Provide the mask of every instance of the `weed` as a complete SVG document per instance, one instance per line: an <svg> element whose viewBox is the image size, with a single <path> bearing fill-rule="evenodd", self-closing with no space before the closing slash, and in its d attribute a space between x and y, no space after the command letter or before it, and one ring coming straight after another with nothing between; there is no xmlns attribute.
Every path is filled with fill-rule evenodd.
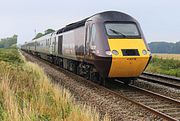
<svg viewBox="0 0 180 121"><path fill-rule="evenodd" d="M81 106L77 105L70 93L70 92L62 87L53 84L50 80L45 74L43 70L37 65L30 62L25 61L25 60L19 52L18 50L14 49L0 49L0 120L11 121L11 120L16 121L74 121L100 121L99 115L96 110L86 106ZM109 121L109 117L105 116L103 121Z"/></svg>

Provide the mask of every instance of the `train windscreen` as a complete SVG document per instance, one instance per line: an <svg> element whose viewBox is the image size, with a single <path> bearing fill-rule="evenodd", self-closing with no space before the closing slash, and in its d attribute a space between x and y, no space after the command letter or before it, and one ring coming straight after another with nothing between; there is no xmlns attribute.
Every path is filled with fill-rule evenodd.
<svg viewBox="0 0 180 121"><path fill-rule="evenodd" d="M131 23L105 23L105 27L107 32L107 34L109 37L128 38L140 38L140 34L138 29L136 25L137 24Z"/></svg>

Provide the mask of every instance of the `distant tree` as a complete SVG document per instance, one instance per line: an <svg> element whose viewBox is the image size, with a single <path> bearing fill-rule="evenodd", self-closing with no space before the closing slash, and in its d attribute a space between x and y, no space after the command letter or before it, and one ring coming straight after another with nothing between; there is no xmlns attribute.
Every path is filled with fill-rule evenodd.
<svg viewBox="0 0 180 121"><path fill-rule="evenodd" d="M8 48L13 45L15 46L16 43L17 45L17 40L18 36L16 35L11 36L13 37L9 37L1 39L0 44L0 48Z"/></svg>
<svg viewBox="0 0 180 121"><path fill-rule="evenodd" d="M45 35L41 33L38 33L35 37L34 39L40 38L41 37Z"/></svg>
<svg viewBox="0 0 180 121"><path fill-rule="evenodd" d="M52 29L48 29L44 31L45 33L45 35L51 33L55 32L56 31Z"/></svg>
<svg viewBox="0 0 180 121"><path fill-rule="evenodd" d="M43 33L38 33L33 39L33 40L41 37L45 35L49 34L53 32L54 32L56 31L52 29L48 29L44 31L44 35Z"/></svg>
<svg viewBox="0 0 180 121"><path fill-rule="evenodd" d="M152 53L169 53L176 54L180 54L180 41L175 43L161 42L152 42L148 44Z"/></svg>

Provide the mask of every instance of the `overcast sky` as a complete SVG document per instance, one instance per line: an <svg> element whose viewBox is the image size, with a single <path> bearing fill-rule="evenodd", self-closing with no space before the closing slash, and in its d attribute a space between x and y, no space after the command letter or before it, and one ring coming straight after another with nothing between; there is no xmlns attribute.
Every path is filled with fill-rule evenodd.
<svg viewBox="0 0 180 121"><path fill-rule="evenodd" d="M104 11L112 10L124 12L132 16L138 20L140 24L145 35L147 41L150 42L155 41L159 41L176 42L180 40L180 0L148 0L150 1L144 0L87 0L89 1L83 0L48 0L0 0L0 38L4 38L16 34L18 35L18 43L24 43L25 41L29 41L35 36L35 32L42 32L48 28L58 29L70 23L75 22L82 19L90 16L96 13Z"/></svg>

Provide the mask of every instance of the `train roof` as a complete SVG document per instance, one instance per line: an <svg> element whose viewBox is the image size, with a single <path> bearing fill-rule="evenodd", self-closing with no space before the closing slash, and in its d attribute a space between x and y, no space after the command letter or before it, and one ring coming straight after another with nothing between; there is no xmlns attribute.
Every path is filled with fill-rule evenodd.
<svg viewBox="0 0 180 121"><path fill-rule="evenodd" d="M105 22L106 21L128 21L137 22L134 18L127 14L121 12L115 11L108 11L104 12L98 13L94 15L89 17L77 22L69 24L70 25L67 25L64 27L58 30L57 33L58 34L74 29L85 25L86 21L90 20L99 21Z"/></svg>
<svg viewBox="0 0 180 121"><path fill-rule="evenodd" d="M52 33L50 33L36 39L35 39L28 41L25 43L26 45L31 44L35 42L42 41L40 40L47 39L48 36L49 38L54 34L56 33L54 32Z"/></svg>
<svg viewBox="0 0 180 121"><path fill-rule="evenodd" d="M85 22L90 18L85 18L87 19L84 19L80 21L73 23L70 24L65 26L65 27L62 28L57 31L57 35L58 34L71 30L85 25Z"/></svg>

